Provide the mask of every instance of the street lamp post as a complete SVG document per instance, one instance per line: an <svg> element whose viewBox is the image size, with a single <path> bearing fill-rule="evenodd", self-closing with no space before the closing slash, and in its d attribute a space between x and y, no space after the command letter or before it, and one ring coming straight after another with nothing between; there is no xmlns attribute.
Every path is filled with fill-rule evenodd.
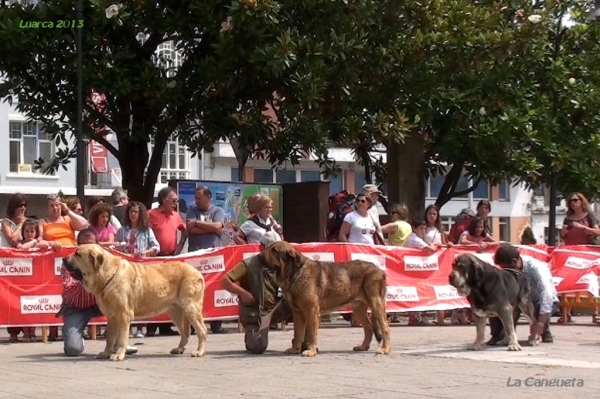
<svg viewBox="0 0 600 399"><path fill-rule="evenodd" d="M76 43L77 65L77 105L76 138L76 194L83 205L85 202L85 144L83 138L83 85L82 66L83 60L82 37L82 29L78 23L76 30ZM77 21L83 21L83 0L77 0L76 16Z"/></svg>

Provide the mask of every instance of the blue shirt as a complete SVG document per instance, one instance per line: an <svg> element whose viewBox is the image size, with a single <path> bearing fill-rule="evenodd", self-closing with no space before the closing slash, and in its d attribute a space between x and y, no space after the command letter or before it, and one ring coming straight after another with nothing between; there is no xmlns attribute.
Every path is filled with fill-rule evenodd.
<svg viewBox="0 0 600 399"><path fill-rule="evenodd" d="M117 232L115 240L117 242L125 242L128 249L128 252L133 251L133 253L144 252L151 249L156 249L157 253L160 252L160 246L152 229L151 228L143 231L140 231L136 229L132 229L131 227L123 226ZM135 242L132 247L132 237L135 237Z"/></svg>
<svg viewBox="0 0 600 399"><path fill-rule="evenodd" d="M204 249L219 247L223 244L220 235L213 233L194 234L188 231L188 251L191 252ZM208 210L204 211L199 210L196 206L192 206L186 213L186 221L195 220L199 220L205 222L218 222L225 226L225 213L222 208L212 205Z"/></svg>

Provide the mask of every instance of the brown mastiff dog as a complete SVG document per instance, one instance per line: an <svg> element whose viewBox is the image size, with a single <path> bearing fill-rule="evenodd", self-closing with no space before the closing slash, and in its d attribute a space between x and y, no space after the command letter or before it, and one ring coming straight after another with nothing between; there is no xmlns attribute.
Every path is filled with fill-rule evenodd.
<svg viewBox="0 0 600 399"><path fill-rule="evenodd" d="M179 346L171 350L171 354L183 354L190 335L190 324L196 330L198 337L198 348L190 354L193 358L205 355L207 332L203 319L203 306L205 283L202 274L191 265L177 261L173 261L148 265L139 264L114 255L95 244L79 245L74 255L63 259L63 263L73 278L80 280L87 291L95 295L98 307L108 320L105 350L96 357L117 361L123 360L129 337L130 323L135 317L146 318L167 312L181 334ZM118 352L112 353L116 343Z"/></svg>
<svg viewBox="0 0 600 399"><path fill-rule="evenodd" d="M286 350L285 354L296 354L301 352L301 343L305 341L306 334L307 349L302 351L302 355L311 357L317 355L317 334L319 326L320 314L329 312L349 304L356 318L364 327L364 339L361 345L354 347L355 351L367 351L374 335L381 345L376 354L388 354L390 350L390 332L385 310L386 280L385 272L371 262L359 260L344 262L324 262L314 261L304 256L285 241L270 244L261 254L266 266L275 270L277 279L283 291L284 296L293 312L294 336L292 347ZM366 311L371 308L371 317Z"/></svg>

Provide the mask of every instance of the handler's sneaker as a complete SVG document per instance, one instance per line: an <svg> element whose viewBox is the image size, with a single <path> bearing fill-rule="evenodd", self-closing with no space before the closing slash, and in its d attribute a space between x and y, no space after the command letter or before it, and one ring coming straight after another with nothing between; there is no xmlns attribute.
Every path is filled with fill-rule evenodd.
<svg viewBox="0 0 600 399"><path fill-rule="evenodd" d="M135 354L138 352L138 348L134 346L130 346L128 345L126 349L126 355L130 355Z"/></svg>
<svg viewBox="0 0 600 399"><path fill-rule="evenodd" d="M126 348L125 354L128 355L136 354L138 352L138 348L133 346L129 346L129 344ZM115 345L114 350L115 353L117 351L117 347Z"/></svg>

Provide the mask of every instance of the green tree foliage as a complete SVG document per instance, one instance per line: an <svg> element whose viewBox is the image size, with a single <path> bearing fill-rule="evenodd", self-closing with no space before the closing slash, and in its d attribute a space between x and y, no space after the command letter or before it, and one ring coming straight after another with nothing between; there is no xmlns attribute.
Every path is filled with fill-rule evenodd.
<svg viewBox="0 0 600 399"><path fill-rule="evenodd" d="M362 0L336 2L313 0L283 3L270 0L252 0L224 2L201 0L175 1L123 1L118 6L118 15L108 18L104 11L114 2L105 0L84 1L84 92L87 96L94 90L107 96L103 115L87 102L85 106L84 135L101 143L118 159L123 173L123 184L133 198L149 202L159 173L162 153L169 137L176 137L197 154L202 148L210 151L218 139L237 138L241 145L275 165L288 161L296 164L307 151L316 154L324 169L336 170L327 155L328 137L341 141L346 133L360 129L390 135L401 128L391 103L381 110L373 96L369 110L361 106L368 99L356 94L372 90L376 75L364 74L371 68L377 69L383 54L378 42L390 36L383 33L387 3ZM7 79L0 86L0 95L15 99L19 110L46 125L46 131L63 144L49 169L64 165L74 154L64 137L74 130L76 115L76 58L73 29L20 29L21 21L54 21L74 18L73 2L65 0L42 0L37 7L25 9L17 6L0 11L0 39L6 44L0 67ZM167 56L156 57L157 46L170 41L183 60L182 67L176 68ZM114 146L91 129L105 125L115 132L118 144ZM354 104L354 96L361 99L362 104ZM142 32L144 41L135 38ZM152 141L153 151L147 150Z"/></svg>

